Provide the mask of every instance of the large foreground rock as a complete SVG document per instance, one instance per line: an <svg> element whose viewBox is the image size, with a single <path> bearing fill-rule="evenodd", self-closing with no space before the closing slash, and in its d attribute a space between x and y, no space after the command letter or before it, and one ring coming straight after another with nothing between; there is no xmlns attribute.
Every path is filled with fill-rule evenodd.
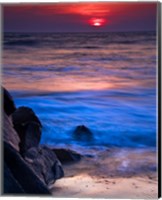
<svg viewBox="0 0 162 200"><path fill-rule="evenodd" d="M55 153L57 157L60 161L60 162L64 164L66 163L79 161L81 159L81 155L74 151L67 149L52 149Z"/></svg>
<svg viewBox="0 0 162 200"><path fill-rule="evenodd" d="M20 152L23 156L27 150L33 147L38 147L40 141L41 135L41 130L42 126L40 121L31 108L25 107L20 107L12 114L12 118L15 130L16 130L20 138Z"/></svg>
<svg viewBox="0 0 162 200"><path fill-rule="evenodd" d="M5 88L1 87L2 89L3 102L3 106L4 110L7 115L11 115L16 109L16 107L13 100L11 95L9 93Z"/></svg>
<svg viewBox="0 0 162 200"><path fill-rule="evenodd" d="M8 174L6 175L5 173L5 177L9 177L12 173L12 177L14 177L15 182L19 183L17 185L21 186L13 191L13 192L17 192L20 189L26 193L29 194L42 194L49 195L50 193L46 185L39 179L28 165L16 150L9 144L5 142L4 143L4 160L6 164L7 168L8 169L4 169L4 172ZM11 192L9 188L5 188L10 185L6 184L4 184L4 192L8 192L7 191ZM10 170L9 172L5 172L9 169ZM12 178L8 179L11 180L11 179ZM9 180L4 180L7 181Z"/></svg>
<svg viewBox="0 0 162 200"><path fill-rule="evenodd" d="M37 147L39 148L32 147L34 148L30 148L25 155L25 158L28 163L31 169L32 168L35 173L45 184L49 185L53 183L58 179L64 176L64 173L60 162L57 158L54 152L50 149L46 147Z"/></svg>
<svg viewBox="0 0 162 200"><path fill-rule="evenodd" d="M33 147L38 147L39 145L39 144L41 137L41 128L38 123L34 122L30 122L26 124L20 129L20 125L19 128L19 133L21 141L20 142L20 153L24 156L28 149L32 148Z"/></svg>
<svg viewBox="0 0 162 200"><path fill-rule="evenodd" d="M25 192L17 180L16 180L8 167L6 163L4 163L4 174L3 181L4 179L3 192L5 194L20 194L25 193Z"/></svg>
<svg viewBox="0 0 162 200"><path fill-rule="evenodd" d="M32 121L32 122L36 122L37 123L42 127L41 123L37 116L35 115L34 111L30 108L23 106L21 107L20 107L14 112L12 116L14 125L16 125L23 124L21 125L28 123Z"/></svg>
<svg viewBox="0 0 162 200"><path fill-rule="evenodd" d="M13 129L13 125L10 117L6 115L8 114L4 113L3 116L3 124L2 128L3 132L3 140L8 143L14 148L18 151L19 151L19 144L20 140L18 135L14 128Z"/></svg>
<svg viewBox="0 0 162 200"><path fill-rule="evenodd" d="M19 145L20 141L19 137L17 133L13 127L13 125L12 120L10 116L16 109L14 102L11 96L7 90L5 88L1 87L2 89L3 103L3 107L4 111L2 117L2 124L3 140L7 142L14 148L18 151L19 151Z"/></svg>
<svg viewBox="0 0 162 200"><path fill-rule="evenodd" d="M17 109L14 107L14 103L10 97L9 93L6 91L5 93L8 99L4 101L4 105L3 122L2 126L3 128L3 152L4 156L3 177L3 186L2 186L4 194L40 194L49 195L50 193L48 189L48 184L55 182L56 179L63 177L64 173L61 165L54 152L46 147L38 147L40 142L41 134L41 130L42 126L40 121L33 111L33 110L27 107L21 107ZM8 107L9 103L13 106Z"/></svg>

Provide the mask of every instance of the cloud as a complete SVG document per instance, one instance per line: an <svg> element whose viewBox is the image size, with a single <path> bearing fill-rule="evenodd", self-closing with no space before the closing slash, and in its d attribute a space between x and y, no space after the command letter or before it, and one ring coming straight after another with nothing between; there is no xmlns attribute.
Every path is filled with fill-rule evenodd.
<svg viewBox="0 0 162 200"><path fill-rule="evenodd" d="M41 29L45 28L47 31L52 29L56 31L63 30L63 29L72 31L74 29L83 30L90 19L95 17L104 18L107 22L107 31L111 28L115 30L120 29L117 27L123 27L124 31L126 28L128 31L131 26L131 30L136 29L142 29L151 30L155 29L156 17L156 9L157 3L137 3L129 2L125 3L113 2L96 2L92 3L84 2L78 3L64 3L42 4L22 4L8 5L4 6L4 26L5 30L17 30L19 31L29 29L34 30L38 29L38 25L40 30ZM80 28L77 27L80 26Z"/></svg>

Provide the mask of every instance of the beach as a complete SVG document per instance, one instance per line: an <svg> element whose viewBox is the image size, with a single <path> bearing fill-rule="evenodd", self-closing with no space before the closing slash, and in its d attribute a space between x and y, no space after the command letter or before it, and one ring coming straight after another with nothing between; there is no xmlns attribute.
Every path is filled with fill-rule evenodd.
<svg viewBox="0 0 162 200"><path fill-rule="evenodd" d="M55 184L50 186L50 190L55 197L60 197L93 198L136 198L157 199L158 189L158 180L157 175L154 164L155 162L156 152L152 151L146 151L140 152L128 149L122 152L120 149L110 149L101 153L100 152L97 158L89 157L85 157L79 162L71 164L63 165L65 177L59 180L57 180ZM141 164L141 160L145 160L145 164Z"/></svg>
<svg viewBox="0 0 162 200"><path fill-rule="evenodd" d="M73 177L68 177L57 181L57 182L53 188L52 191L53 196L58 197L85 198L109 198L122 199L120 198L127 199L125 198L134 199L157 199L157 181L153 180L149 181L151 180L146 176L142 177L120 178L122 177L116 178L93 178L87 174L80 174L80 175Z"/></svg>

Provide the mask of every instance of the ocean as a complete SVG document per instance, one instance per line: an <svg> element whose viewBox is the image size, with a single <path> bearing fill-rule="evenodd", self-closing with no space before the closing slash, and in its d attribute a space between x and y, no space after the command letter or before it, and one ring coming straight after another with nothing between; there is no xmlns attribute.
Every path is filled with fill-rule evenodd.
<svg viewBox="0 0 162 200"><path fill-rule="evenodd" d="M156 81L157 61L156 32L128 32L123 33L4 33L2 60L2 84L9 90L15 101L16 106L27 106L33 109L43 125L41 143L42 144L58 147L70 147L76 149L96 148L101 149L112 147L135 148L156 148L157 128ZM73 133L75 128L80 125L84 125L90 129L93 135L93 140L87 140L81 141L75 139Z"/></svg>

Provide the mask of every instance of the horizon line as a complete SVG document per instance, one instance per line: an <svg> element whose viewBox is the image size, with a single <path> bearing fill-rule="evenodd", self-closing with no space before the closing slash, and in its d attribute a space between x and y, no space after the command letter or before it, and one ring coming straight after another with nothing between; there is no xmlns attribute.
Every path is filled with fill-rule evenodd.
<svg viewBox="0 0 162 200"><path fill-rule="evenodd" d="M125 31L95 31L97 32L93 31L70 31L72 32L68 31L47 31L43 32L35 31L3 31L3 34L10 33L20 33L25 34L36 33L43 34L48 33L59 34L74 33L122 33L137 32L157 32L157 30L129 30Z"/></svg>

